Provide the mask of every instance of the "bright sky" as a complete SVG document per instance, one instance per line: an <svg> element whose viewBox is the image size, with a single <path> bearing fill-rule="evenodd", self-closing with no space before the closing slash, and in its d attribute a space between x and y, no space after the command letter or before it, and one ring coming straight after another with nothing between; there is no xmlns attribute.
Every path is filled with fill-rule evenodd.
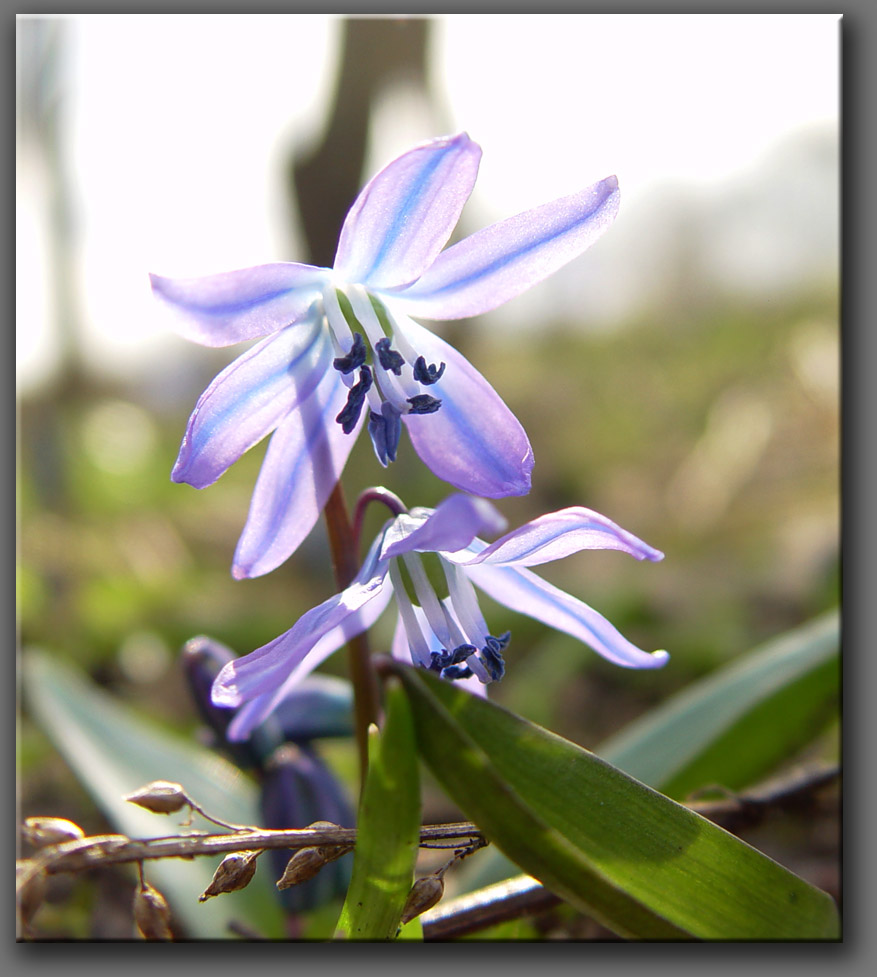
<svg viewBox="0 0 877 977"><path fill-rule="evenodd" d="M316 137L335 69L337 24L321 15L83 15L64 21L68 42L66 104L70 178L79 233L79 285L90 351L117 365L152 363L181 349L154 314L146 273L200 274L275 260L296 260L296 241L275 219L285 206L279 158ZM465 216L470 228L576 190L612 172L619 176L627 213L663 180L692 181L707 187L751 166L782 136L811 123L837 122L839 106L839 16L797 15L455 15L438 20L433 76L447 124L444 131L465 129L485 150L478 183ZM25 387L51 370L53 347L47 264L45 183L31 158L18 156L18 381ZM443 133L417 106L397 102L382 111L373 136L373 166L381 165L419 139Z"/></svg>

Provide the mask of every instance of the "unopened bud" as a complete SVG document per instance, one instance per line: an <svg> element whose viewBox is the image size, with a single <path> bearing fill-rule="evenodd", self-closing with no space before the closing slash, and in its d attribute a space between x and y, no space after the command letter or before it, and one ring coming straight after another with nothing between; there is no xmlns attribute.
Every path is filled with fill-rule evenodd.
<svg viewBox="0 0 877 977"><path fill-rule="evenodd" d="M44 867L34 871L34 861L29 859L16 861L16 880L27 874L27 879L17 890L16 895L21 923L23 930L28 931L33 917L43 901L47 885L47 873Z"/></svg>
<svg viewBox="0 0 877 977"><path fill-rule="evenodd" d="M135 922L144 938L154 940L172 940L172 933L170 927L170 910L166 901L159 891L146 883L135 891L133 910Z"/></svg>
<svg viewBox="0 0 877 977"><path fill-rule="evenodd" d="M210 897L244 888L252 879L256 870L256 859L261 851L242 851L231 853L224 858L217 868L211 882L199 898L199 902L204 902Z"/></svg>
<svg viewBox="0 0 877 977"><path fill-rule="evenodd" d="M405 924L428 910L438 903L444 892L444 884L442 879L435 875L429 875L416 881L410 891L401 915L401 924Z"/></svg>
<svg viewBox="0 0 877 977"><path fill-rule="evenodd" d="M25 820L22 830L23 837L33 846L39 848L68 841L77 840L84 837L84 832L79 826L68 820L55 817L30 817Z"/></svg>
<svg viewBox="0 0 877 977"><path fill-rule="evenodd" d="M190 802L180 784L161 780L156 780L122 798L155 813L169 814L178 811Z"/></svg>

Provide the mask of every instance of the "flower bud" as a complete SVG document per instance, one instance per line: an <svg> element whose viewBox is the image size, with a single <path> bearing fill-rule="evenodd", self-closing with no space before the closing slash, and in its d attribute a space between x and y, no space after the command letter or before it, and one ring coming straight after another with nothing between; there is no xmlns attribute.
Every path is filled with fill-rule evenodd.
<svg viewBox="0 0 877 977"><path fill-rule="evenodd" d="M231 853L224 858L217 868L211 882L199 898L199 902L203 902L212 896L241 889L248 885L256 872L256 859L261 851L242 851Z"/></svg>
<svg viewBox="0 0 877 977"><path fill-rule="evenodd" d="M22 930L27 934L30 929L30 922L43 901L47 885L48 876L45 867L33 872L34 862L30 858L16 861L16 875L17 879L26 874L29 876L26 882L17 889L16 896Z"/></svg>
<svg viewBox="0 0 877 977"><path fill-rule="evenodd" d="M279 829L328 826L352 826L355 822L355 816L342 785L313 749L288 744L276 751L266 765L261 788L262 824L267 828ZM295 863L295 856L290 860L288 850L274 849L269 854L275 878L285 876L291 860L295 865L294 881L280 887L284 906L288 912L296 914L308 911L344 895L349 884L352 858L338 858L349 849L332 846L332 859L326 859L327 851L308 877L311 881L302 884L305 857ZM329 861L335 862L322 873L318 870Z"/></svg>
<svg viewBox="0 0 877 977"><path fill-rule="evenodd" d="M22 830L22 836L33 846L39 848L83 838L85 833L79 826L68 820L55 817L30 817L25 820Z"/></svg>
<svg viewBox="0 0 877 977"><path fill-rule="evenodd" d="M404 925L434 906L439 902L444 892L444 882L438 875L430 875L417 880L410 891L403 909L400 922Z"/></svg>
<svg viewBox="0 0 877 977"><path fill-rule="evenodd" d="M180 810L189 803L188 799L181 785L176 783L160 780L156 780L122 798L155 813L169 814Z"/></svg>
<svg viewBox="0 0 877 977"><path fill-rule="evenodd" d="M234 652L225 645L206 636L198 636L187 641L181 652L182 670L193 702L208 731L207 744L226 753L241 768L250 768L259 764L259 754L250 742L229 742L226 738L226 732L229 724L235 715L235 710L214 705L211 698L212 685L221 668L236 657ZM276 740L265 746L266 753L270 753L280 742ZM261 744L262 736L258 734L255 738Z"/></svg>
<svg viewBox="0 0 877 977"><path fill-rule="evenodd" d="M170 927L170 910L166 901L160 892L144 882L141 887L136 890L133 905L134 918L138 928L145 939L156 940L173 940L172 933Z"/></svg>

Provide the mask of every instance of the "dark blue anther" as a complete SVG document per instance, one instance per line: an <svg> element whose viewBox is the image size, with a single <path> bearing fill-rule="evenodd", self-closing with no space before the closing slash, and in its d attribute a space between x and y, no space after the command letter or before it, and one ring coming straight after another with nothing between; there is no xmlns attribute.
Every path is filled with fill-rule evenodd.
<svg viewBox="0 0 877 977"><path fill-rule="evenodd" d="M471 677L473 673L467 665L457 664L445 668L441 673L442 679L452 680L463 679Z"/></svg>
<svg viewBox="0 0 877 977"><path fill-rule="evenodd" d="M477 653L477 648L469 644L463 644L450 651L443 649L439 652L430 652L429 670L441 673L443 677L453 678L468 677L464 675L455 673L462 671L462 664L473 654ZM452 670L456 672L452 675L448 675L447 672ZM467 674L473 674L466 668Z"/></svg>
<svg viewBox="0 0 877 977"><path fill-rule="evenodd" d="M436 412L442 404L441 400L425 394L419 394L407 399L410 406L410 413L415 414L427 414Z"/></svg>
<svg viewBox="0 0 877 977"><path fill-rule="evenodd" d="M488 635L485 640L485 645L479 657L493 681L501 680L505 671L505 667L502 653L507 647L510 641L511 633L507 632L498 638Z"/></svg>
<svg viewBox="0 0 877 977"><path fill-rule="evenodd" d="M452 665L456 665L464 661L473 654L477 652L477 648L470 644L462 644L449 653L449 660L448 664Z"/></svg>
<svg viewBox="0 0 877 977"><path fill-rule="evenodd" d="M349 352L344 356L333 359L333 365L336 370L345 375L349 374L364 364L366 357L366 346L362 335L358 333L353 333L353 344Z"/></svg>
<svg viewBox="0 0 877 977"><path fill-rule="evenodd" d="M345 406L335 419L341 426L345 434L351 433L356 425L367 393L373 382L371 371L366 365L360 368L360 379L348 392L347 402Z"/></svg>
<svg viewBox="0 0 877 977"><path fill-rule="evenodd" d="M397 351L390 349L390 341L387 337L378 341L374 347L379 359L380 364L384 369L393 373L397 376L401 375L401 369L405 362L404 358Z"/></svg>
<svg viewBox="0 0 877 977"><path fill-rule="evenodd" d="M437 369L435 364L427 365L424 356L418 356L414 364L413 373L414 379L426 385L434 384L442 375L445 369L445 364L443 361Z"/></svg>
<svg viewBox="0 0 877 977"><path fill-rule="evenodd" d="M386 401L382 404L381 413L372 410L369 415L368 430L377 458L384 467L396 460L397 449L401 434L401 414L390 402Z"/></svg>

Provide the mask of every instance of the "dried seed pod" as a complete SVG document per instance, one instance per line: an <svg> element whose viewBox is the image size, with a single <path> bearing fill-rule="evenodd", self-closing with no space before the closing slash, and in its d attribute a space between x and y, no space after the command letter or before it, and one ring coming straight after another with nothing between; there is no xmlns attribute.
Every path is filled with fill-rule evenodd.
<svg viewBox="0 0 877 977"><path fill-rule="evenodd" d="M145 882L135 892L133 908L135 921L137 926L144 938L152 940L173 940L172 933L170 927L170 910L166 901L160 892Z"/></svg>
<svg viewBox="0 0 877 977"><path fill-rule="evenodd" d="M156 813L168 814L178 811L190 803L185 792L180 784L161 780L156 780L122 798Z"/></svg>
<svg viewBox="0 0 877 977"><path fill-rule="evenodd" d="M84 832L79 826L69 820L55 817L30 817L25 820L22 830L22 836L33 846L39 848L68 841L77 840L84 837Z"/></svg>
<svg viewBox="0 0 877 977"><path fill-rule="evenodd" d="M224 858L217 868L211 882L199 898L199 902L204 902L209 898L224 893L239 890L249 884L256 871L256 858L262 851L242 851L231 853Z"/></svg>
<svg viewBox="0 0 877 977"><path fill-rule="evenodd" d="M281 877L276 883L277 890L282 890L309 880L315 876L328 862L318 847L308 847L297 850L289 860Z"/></svg>
<svg viewBox="0 0 877 977"><path fill-rule="evenodd" d="M429 875L416 881L410 891L401 915L401 924L406 924L438 903L444 892L444 882L438 875Z"/></svg>
<svg viewBox="0 0 877 977"><path fill-rule="evenodd" d="M47 885L48 876L45 867L33 872L34 861L30 859L16 861L16 879L28 873L27 881L17 889L16 896L22 930L26 933L30 931L31 920L43 901Z"/></svg>

